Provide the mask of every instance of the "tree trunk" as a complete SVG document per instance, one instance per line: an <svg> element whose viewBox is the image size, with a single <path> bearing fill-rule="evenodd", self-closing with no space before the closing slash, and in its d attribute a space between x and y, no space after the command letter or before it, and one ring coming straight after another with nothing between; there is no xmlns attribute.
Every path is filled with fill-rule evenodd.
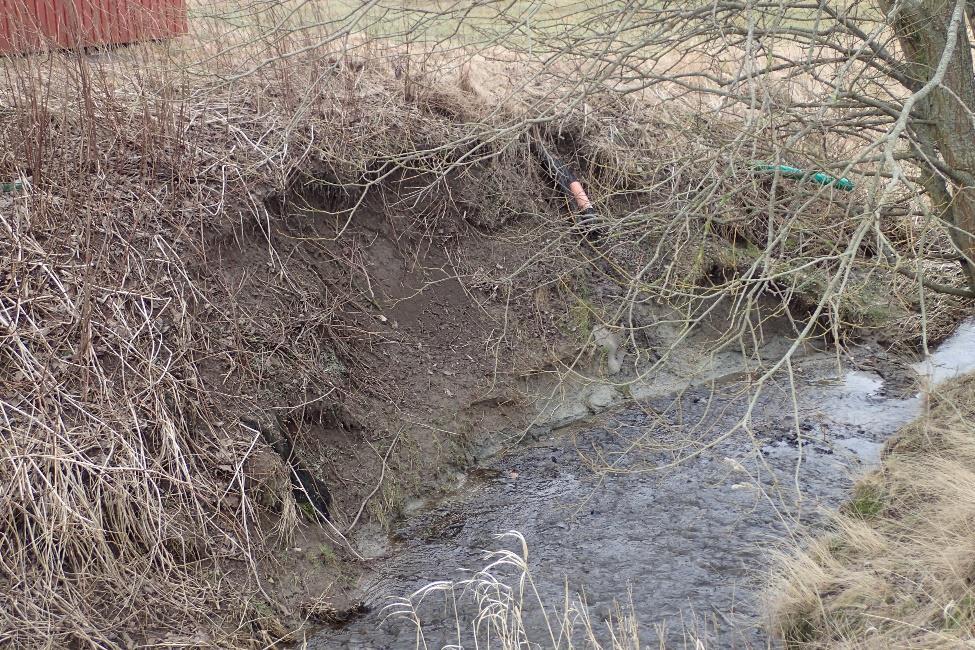
<svg viewBox="0 0 975 650"><path fill-rule="evenodd" d="M928 188L929 196L944 220L954 244L965 259L961 262L970 289L975 292L975 120L975 80L968 29L963 19L958 25L957 42L941 84L933 89L929 95L915 106L912 127L924 150L936 149L940 156L947 185L934 173L929 180L950 191L933 192ZM902 0L893 27L904 54L908 74L923 85L933 77L946 48L951 20L956 4L953 0ZM892 6L890 0L879 0L883 8L888 13Z"/></svg>

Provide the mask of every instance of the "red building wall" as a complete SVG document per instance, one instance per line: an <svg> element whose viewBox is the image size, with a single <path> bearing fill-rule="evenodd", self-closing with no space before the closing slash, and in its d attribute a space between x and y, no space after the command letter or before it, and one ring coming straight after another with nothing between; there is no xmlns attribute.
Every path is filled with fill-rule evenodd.
<svg viewBox="0 0 975 650"><path fill-rule="evenodd" d="M185 0L0 0L0 54L123 43L172 37L186 32L187 24Z"/></svg>

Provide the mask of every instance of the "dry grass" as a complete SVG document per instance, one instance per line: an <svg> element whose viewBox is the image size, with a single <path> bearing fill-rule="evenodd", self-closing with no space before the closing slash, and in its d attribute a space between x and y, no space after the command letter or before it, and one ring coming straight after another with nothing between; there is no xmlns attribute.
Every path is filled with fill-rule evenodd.
<svg viewBox="0 0 975 650"><path fill-rule="evenodd" d="M243 42L238 29L224 31L202 18L182 43L139 46L92 56L61 53L3 61L0 174L23 181L24 191L0 196L0 643L13 646L117 646L167 633L175 645L269 644L283 635L263 587L263 564L298 523L281 465L269 473L252 468L266 448L264 439L239 421L302 417L371 379L357 363L370 335L337 316L354 296L298 273L293 250L277 250L270 244L285 215L273 204L313 180L318 192L354 197L331 216L341 233L365 187L405 173L429 173L433 187L424 197L389 195L389 209L401 209L419 238L458 224L438 180L448 168L475 169L481 158L499 159L502 147L490 143L466 165L454 160L475 144L481 119L460 90L446 96L426 92L431 85L402 83L393 72L398 63L362 48L317 48L284 60L274 46L299 50L295 43ZM538 204L537 178L503 171L466 186L468 223L493 227ZM240 258L241 248L263 249L257 258Z"/></svg>
<svg viewBox="0 0 975 650"><path fill-rule="evenodd" d="M218 354L244 363L249 351L239 343L248 324L209 275L199 271L206 234L231 230L249 213L245 200L229 200L228 191L245 197L260 150L228 159L230 147L210 148L208 144L228 141L218 117L194 103L172 100L174 78L156 77L140 56L127 65L95 65L56 55L48 68L35 59L6 62L3 174L24 177L27 191L0 199L0 334L2 463L0 467L0 641L11 646L120 646L130 633L141 638L156 628L181 631L176 641L218 643L215 631L261 640L262 618L248 596L228 589L226 574L254 575L254 560L265 533L252 526L257 514L245 465L260 441L239 426L226 394L206 372L206 360ZM294 514L280 522L285 529L295 524Z"/></svg>
<svg viewBox="0 0 975 650"><path fill-rule="evenodd" d="M527 541L516 530L498 536L500 541L513 541L517 550L504 548L486 553L485 566L471 573L469 578L433 582L385 608L386 618L398 618L415 627L417 650L438 643L445 647L495 647L506 650L528 647L540 647L562 650L585 648L592 650L636 650L641 647L638 622L631 605L617 603L614 614L604 621L594 621L583 596L566 591L563 602L549 602L539 592L529 569ZM443 612L449 613L444 621Z"/></svg>
<svg viewBox="0 0 975 650"><path fill-rule="evenodd" d="M975 642L975 493L975 377L968 376L940 387L930 396L927 413L888 442L882 467L860 482L844 512L837 517L830 532L812 542L805 551L783 561L780 581L773 593L775 626L787 643L795 647L830 647L883 648L906 647L967 647Z"/></svg>
<svg viewBox="0 0 975 650"><path fill-rule="evenodd" d="M299 523L279 467L268 475L251 469L266 443L240 420L297 419L375 389L381 378L363 360L376 334L346 316L368 302L364 291L300 272L300 256L320 253L315 238L290 237L286 247L271 244L308 207L339 239L365 200L378 194L386 214L403 217L405 248L441 244L472 230L490 234L523 219L538 242L515 277L478 276L479 285L531 294L540 285L573 284L569 269L589 268L527 150L526 139L540 131L589 178L612 234L601 254L619 294L604 312L616 327L635 303L670 302L691 321L705 317L719 303L735 305L727 337L750 340L758 306L769 299L775 314L825 303L837 321L855 321L831 279L851 255L871 269L877 261L853 206L859 197L755 176L752 159L788 153L792 164L812 163L835 143L819 140L772 153L775 129L647 106L637 94L574 80L572 60L554 65L497 47L487 55L362 37L354 16L337 22L324 12L295 14L290 3L270 3L228 15L217 5L196 5L191 36L176 41L87 54L57 53L0 62L0 180L23 179L25 190L0 197L0 643L15 646L125 645L127 638L174 632L173 645L268 644L280 637L258 567ZM321 199L311 207L297 201L311 194Z"/></svg>

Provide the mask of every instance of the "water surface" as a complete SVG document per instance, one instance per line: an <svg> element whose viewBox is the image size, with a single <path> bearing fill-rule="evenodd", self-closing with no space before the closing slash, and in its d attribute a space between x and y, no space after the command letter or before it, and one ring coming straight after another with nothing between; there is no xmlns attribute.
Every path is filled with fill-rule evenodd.
<svg viewBox="0 0 975 650"><path fill-rule="evenodd" d="M769 647L758 598L771 565L770 549L783 547L845 500L856 477L878 461L883 441L920 412L921 399L888 395L878 374L861 371L838 371L834 359L812 358L797 365L795 387L783 379L758 393L746 381L690 390L680 396L628 407L596 422L549 434L476 470L456 496L409 520L395 535L390 558L379 562L362 578L361 589L372 613L341 630L326 630L309 645L314 648L416 648L416 626L392 617L381 624L380 609L388 602L433 581L460 578L483 565L483 551L498 547L497 532L520 530L529 545L529 568L545 601L560 604L566 591L583 592L594 622L610 617L617 601L631 599L644 647L657 647L661 635L670 647ZM975 366L975 321L970 321L918 368L937 382ZM458 611L428 602L422 609L427 648L458 644L473 647L466 626L473 614L469 602ZM525 612L531 626L544 630L544 621L536 607Z"/></svg>

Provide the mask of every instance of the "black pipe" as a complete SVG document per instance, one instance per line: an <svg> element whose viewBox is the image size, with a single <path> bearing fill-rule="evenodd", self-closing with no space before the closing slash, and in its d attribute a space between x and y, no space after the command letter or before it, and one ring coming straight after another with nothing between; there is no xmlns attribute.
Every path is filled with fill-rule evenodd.
<svg viewBox="0 0 975 650"><path fill-rule="evenodd" d="M313 472L306 468L298 456L294 443L283 427L278 430L278 435L273 435L261 427L254 419L244 419L240 422L246 427L260 433L269 446L281 457L288 469L294 497L300 502L306 502L311 506L317 516L323 520L330 521L329 510L331 503L331 496L326 484L315 476Z"/></svg>
<svg viewBox="0 0 975 650"><path fill-rule="evenodd" d="M598 226L599 216L588 198L578 177L569 165L550 153L538 138L532 138L529 144L530 149L557 187L563 191L575 204L579 211L578 215L575 219L575 229L591 242L596 243L602 239L604 234Z"/></svg>

